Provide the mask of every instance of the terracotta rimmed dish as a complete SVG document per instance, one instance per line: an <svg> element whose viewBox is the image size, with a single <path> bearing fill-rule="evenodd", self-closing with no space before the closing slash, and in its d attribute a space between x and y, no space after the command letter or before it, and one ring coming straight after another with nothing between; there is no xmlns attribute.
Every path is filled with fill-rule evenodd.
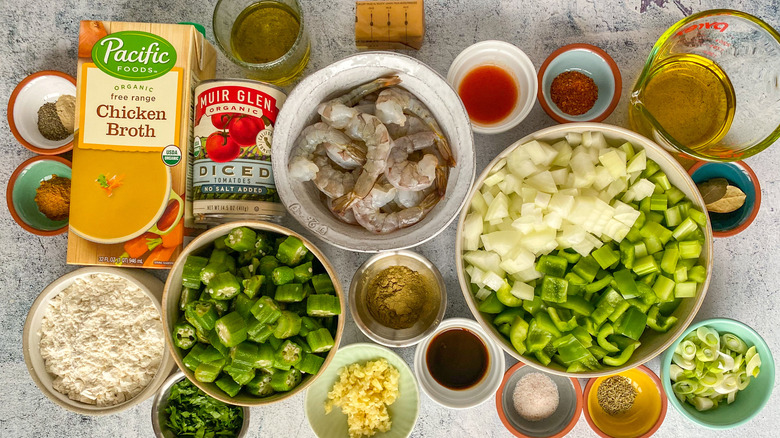
<svg viewBox="0 0 780 438"><path fill-rule="evenodd" d="M322 376L306 391L304 402L305 415L312 430L319 438L341 438L349 436L346 416L339 407L335 407L326 415L324 407L329 392L338 379L338 374L341 368L357 362L363 364L368 361L383 358L399 371L398 394L396 401L387 407L392 423L390 431L377 433L376 437L385 438L406 438L410 436L418 419L420 406L420 398L417 381L409 366L400 356L388 348L370 343L356 343L340 348L328 367L321 372Z"/></svg>
<svg viewBox="0 0 780 438"><path fill-rule="evenodd" d="M165 412L168 406L168 400L172 386L186 378L185 374L180 371L176 371L166 380L162 384L154 398L151 411L151 416L153 429L157 438L175 438L175 435L169 429L167 425L167 416ZM242 407L243 413L243 422L240 430L235 438L244 438L247 434L249 430L250 420L250 408L246 407Z"/></svg>
<svg viewBox="0 0 780 438"><path fill-rule="evenodd" d="M425 257L415 252L407 250L381 252L371 257L357 269L350 284L349 297L349 306L351 314L357 325L364 334L374 341L383 345L396 348L410 346L419 342L436 330L443 318L447 303L446 287L443 279L437 267ZM413 326L403 329L394 329L383 325L374 318L369 311L366 302L366 291L373 280L381 271L392 266L405 266L419 273L425 282L425 286L429 291L430 295L426 298L426 305L419 319Z"/></svg>
<svg viewBox="0 0 780 438"><path fill-rule="evenodd" d="M287 399L304 390L322 374L334 357L343 334L346 316L345 295L335 269L327 258L316 246L303 236L289 229L273 223L261 221L236 221L223 224L205 231L188 244L179 256L169 272L164 288L162 300L163 305L162 314L167 350L170 351L176 364L195 385L212 397L229 404L241 406L256 406L267 405ZM261 398L241 393L231 398L214 383L199 382L195 379L193 371L184 366L182 360L186 352L175 346L172 337L172 327L180 318L179 304L182 288L182 273L187 257L208 248L218 238L226 235L235 227L248 227L252 229L279 234L285 236L294 236L300 239L304 245L320 262L330 277L335 290L334 294L340 299L340 309L333 347L327 355L317 375L305 375L298 386L289 391Z"/></svg>
<svg viewBox="0 0 780 438"><path fill-rule="evenodd" d="M521 438L562 438L571 431L579 420L583 405L583 399L581 387L577 378L567 378L559 375L545 374L557 385L559 396L559 404L554 414L547 418L539 421L527 421L520 416L515 409L513 399L513 394L515 386L522 377L529 373L539 371L532 367L525 367L523 362L518 362L506 371L500 386L496 394L496 408L501 421L510 433Z"/></svg>
<svg viewBox="0 0 780 438"><path fill-rule="evenodd" d="M670 404L686 419L700 426L712 429L721 430L730 429L744 425L757 416L769 402L775 385L775 363L771 350L765 340L752 328L742 322L727 318L712 318L694 323L671 345L662 358L661 363L661 381ZM702 326L706 326L715 330L720 334L729 333L735 335L744 341L748 347L755 346L759 355L761 362L759 375L755 378L751 377L749 384L745 389L737 393L735 401L730 404L723 402L717 408L699 412L692 404L680 402L674 394L670 374L670 369L677 346L692 332Z"/></svg>
<svg viewBox="0 0 780 438"><path fill-rule="evenodd" d="M109 274L123 278L139 288L149 297L162 316L161 301L163 285L161 281L148 272L110 267L88 267L75 270L56 279L44 289L33 303L28 313L23 330L23 352L26 365L32 379L41 392L56 404L66 409L80 414L97 416L117 413L128 409L144 401L155 394L174 368L174 363L168 348L164 349L159 367L154 377L144 389L131 399L113 406L97 406L73 400L53 388L54 377L46 371L45 364L39 349L41 337L40 329L50 301L78 278L96 274Z"/></svg>
<svg viewBox="0 0 780 438"><path fill-rule="evenodd" d="M583 411L587 422L593 431L602 438L648 438L656 432L663 422L667 412L668 404L667 397L659 377L650 369L643 365L617 374L630 379L637 393L634 404L630 410L617 416L611 416L602 409L597 400L597 390L599 386L608 376L589 379L584 391L584 402Z"/></svg>
<svg viewBox="0 0 780 438"><path fill-rule="evenodd" d="M530 58L518 47L510 43L497 40L485 40L472 45L463 50L453 61L447 73L447 81L457 92L460 88L460 84L471 71L479 67L489 65L496 66L510 74L518 90L518 98L512 111L503 119L491 124L482 124L471 119L472 131L483 134L495 134L505 132L517 126L528 116L534 105L537 92L536 70Z"/></svg>
<svg viewBox="0 0 780 438"><path fill-rule="evenodd" d="M486 401L493 396L501 383L505 363L505 359L500 347L496 344L480 325L473 320L464 318L450 318L443 321L439 326L428 338L417 344L414 357L413 368L423 392L438 404L451 409L462 409L474 407ZM489 359L488 368L483 377L475 384L467 389L453 390L442 385L433 378L427 366L427 351L432 340L440 333L452 329L465 329L478 337L486 348Z"/></svg>
<svg viewBox="0 0 780 438"><path fill-rule="evenodd" d="M588 44L578 43L564 46L551 53L543 63L538 72L538 101L547 114L559 123L578 122L600 122L610 115L616 107L621 95L622 85L622 77L615 61L601 48ZM565 71L577 71L593 79L598 88L598 97L593 107L583 115L569 115L559 109L550 96L550 88L554 78Z"/></svg>
<svg viewBox="0 0 780 438"><path fill-rule="evenodd" d="M37 111L44 103L55 102L61 96L67 94L76 96L76 80L71 76L62 72L51 70L35 72L23 79L16 87L11 94L7 109L7 114L9 126L15 138L25 147L35 153L43 155L57 155L69 151L73 148L73 134L61 141L51 141L42 136L37 127Z"/></svg>
<svg viewBox="0 0 780 438"><path fill-rule="evenodd" d="M11 175L6 188L6 201L9 212L18 225L30 233L43 236L51 236L61 234L68 230L68 219L60 221L53 221L40 212L34 199L41 182L47 179L52 175L71 178L71 162L63 158L55 156L41 156L32 157L19 165Z"/></svg>
<svg viewBox="0 0 780 438"><path fill-rule="evenodd" d="M720 238L733 236L745 230L753 222L759 211L761 202L761 188L758 178L752 169L743 161L733 162L696 162L688 171L695 183L700 183L713 178L724 178L744 192L746 196L745 204L736 211L729 213L708 213L712 224L714 237Z"/></svg>
<svg viewBox="0 0 780 438"><path fill-rule="evenodd" d="M705 241L702 247L700 262L707 269L707 276L704 282L698 286L695 298L683 300L673 314L679 321L668 331L662 334L648 329L640 339L641 344L627 362L619 367L605 367L601 370L578 373L569 373L562 367L554 362L544 365L535 358L521 355L515 349L507 338L499 332L491 322L492 317L479 311L468 281L463 258L463 231L465 219L469 212L469 208L463 208L459 219L456 237L456 271L461 289L471 312L490 337L510 355L523 362L546 372L572 377L588 378L610 375L641 365L663 352L686 328L692 321L701 306L711 279L713 259L713 243L711 226L708 222L704 230ZM698 209L704 210L704 201L690 177L678 162L662 148L647 138L626 129L607 124L579 122L558 125L543 129L518 140L496 156L485 168L482 174L477 178L467 199L466 205L470 205L475 191L480 190L485 180L499 161L505 158L516 148L532 140L539 140L552 144L564 138L567 133L582 133L588 131L600 131L611 145L619 145L626 141L630 142L636 150L644 149L648 159L654 160L666 174L670 182L687 196Z"/></svg>

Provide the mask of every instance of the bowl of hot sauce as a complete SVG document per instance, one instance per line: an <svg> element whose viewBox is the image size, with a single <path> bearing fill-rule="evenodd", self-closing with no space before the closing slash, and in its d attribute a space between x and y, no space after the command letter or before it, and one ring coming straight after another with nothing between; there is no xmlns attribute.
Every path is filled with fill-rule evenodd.
<svg viewBox="0 0 780 438"><path fill-rule="evenodd" d="M530 112L534 104L538 86L534 65L525 53L517 47L509 43L495 40L486 40L465 48L455 59L448 70L447 80L457 92L467 110L474 132L486 134L500 133L516 127Z"/></svg>

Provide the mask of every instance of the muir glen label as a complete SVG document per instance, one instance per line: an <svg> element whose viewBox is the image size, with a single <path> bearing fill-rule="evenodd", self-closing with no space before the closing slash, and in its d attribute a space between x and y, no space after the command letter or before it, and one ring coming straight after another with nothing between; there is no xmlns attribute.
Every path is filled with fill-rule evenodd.
<svg viewBox="0 0 780 438"><path fill-rule="evenodd" d="M279 199L273 179L271 160L271 147L274 125L279 111L286 97L282 91L265 83L247 80L206 80L195 89L195 123L193 133L193 159L192 176L193 212L197 222L210 223L241 219L274 219L285 215L285 210Z"/></svg>

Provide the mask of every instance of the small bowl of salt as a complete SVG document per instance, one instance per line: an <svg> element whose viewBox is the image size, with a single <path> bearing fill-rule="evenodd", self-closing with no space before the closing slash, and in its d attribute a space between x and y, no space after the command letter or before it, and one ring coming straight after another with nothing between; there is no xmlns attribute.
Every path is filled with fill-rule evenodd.
<svg viewBox="0 0 780 438"><path fill-rule="evenodd" d="M496 406L500 419L509 432L518 437L540 437L555 438L562 437L571 431L579 419L583 404L582 391L577 379L541 372L519 361L506 372L496 395Z"/></svg>

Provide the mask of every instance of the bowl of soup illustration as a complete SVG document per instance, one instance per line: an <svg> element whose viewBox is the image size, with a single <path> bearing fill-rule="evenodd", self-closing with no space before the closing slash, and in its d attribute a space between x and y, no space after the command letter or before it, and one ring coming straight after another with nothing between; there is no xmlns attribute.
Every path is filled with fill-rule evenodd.
<svg viewBox="0 0 780 438"><path fill-rule="evenodd" d="M77 235L87 240L102 244L120 243L134 238L151 229L158 233L164 233L173 228L181 219L184 208L182 199L172 187L171 169L161 162L159 153L145 152L126 154L110 151L79 150L79 156L74 158L72 188L73 206L70 213L70 229ZM175 209L174 203L179 203L173 222L167 219L165 224L157 224L165 212Z"/></svg>

